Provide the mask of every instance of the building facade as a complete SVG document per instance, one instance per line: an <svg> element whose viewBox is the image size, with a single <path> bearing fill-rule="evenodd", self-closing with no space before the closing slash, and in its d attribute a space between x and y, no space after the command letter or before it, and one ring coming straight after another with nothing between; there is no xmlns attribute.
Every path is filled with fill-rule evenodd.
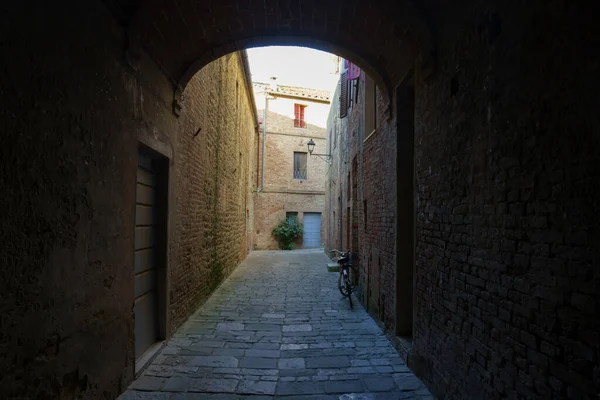
<svg viewBox="0 0 600 400"><path fill-rule="evenodd" d="M362 71L352 79L348 79L349 68L342 68L342 74L333 99L328 121L328 150L334 160L327 174L327 209L326 213L327 249L351 250L354 254L353 262L359 270L359 288L357 295L369 312L386 326L393 326L393 307L388 307L394 296L393 278L382 265L393 264L394 250L393 219L395 214L393 209L395 193L391 189L395 175L395 144L393 138L381 138L386 133L377 127L377 90L373 80ZM384 145L380 140L387 140Z"/></svg>
<svg viewBox="0 0 600 400"><path fill-rule="evenodd" d="M358 271L356 295L364 306L397 343L399 349L406 358L411 347L413 330L413 276L411 268L397 268L398 257L404 246L413 246L409 237L400 247L398 241L403 229L412 229L412 225L399 224L398 204L406 209L398 190L397 167L397 142L395 130L389 128L391 124L378 125L378 121L385 121L390 110L385 106L386 100L373 81L364 71L351 71L352 65L346 61L333 99L328 121L328 148L333 158L332 166L328 171L326 222L327 238L326 249L337 248L354 252L353 261ZM412 265L409 260L405 265Z"/></svg>
<svg viewBox="0 0 600 400"><path fill-rule="evenodd" d="M255 210L255 249L277 249L278 245L272 234L273 228L286 218L296 218L304 227L304 235L296 241L296 248L313 248L322 246L324 238L322 215L324 210L326 161L309 155L307 144L311 139L315 142L317 149L325 149L325 128L330 105L329 92L324 90L277 85L273 79L271 83L253 83L260 121L261 122L256 152L257 156L257 192Z"/></svg>

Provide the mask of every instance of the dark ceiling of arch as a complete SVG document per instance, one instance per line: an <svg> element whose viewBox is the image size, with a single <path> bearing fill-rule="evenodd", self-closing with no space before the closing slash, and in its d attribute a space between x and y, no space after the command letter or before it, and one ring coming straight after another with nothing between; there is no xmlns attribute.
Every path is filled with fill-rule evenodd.
<svg viewBox="0 0 600 400"><path fill-rule="evenodd" d="M396 85L410 70L418 58L430 55L433 47L430 29L418 11L409 0L221 0L217 1L179 0L105 0L106 4L117 17L128 24L131 43L135 46L139 46L153 58L173 80L184 86L194 73L210 62L230 52L261 45L284 44L294 44L326 50L352 60L388 89Z"/></svg>

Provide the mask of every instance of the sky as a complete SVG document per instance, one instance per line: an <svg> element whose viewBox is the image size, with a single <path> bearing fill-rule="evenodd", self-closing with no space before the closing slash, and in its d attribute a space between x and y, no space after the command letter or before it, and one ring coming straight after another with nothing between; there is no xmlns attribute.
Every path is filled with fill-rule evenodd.
<svg viewBox="0 0 600 400"><path fill-rule="evenodd" d="M302 47L284 46L271 46L267 47L251 48L247 50L253 82L261 82L268 83L271 76L277 77L277 83L281 85L298 86L309 88L333 90L339 77L333 74L335 65L334 60L334 55L321 51Z"/></svg>

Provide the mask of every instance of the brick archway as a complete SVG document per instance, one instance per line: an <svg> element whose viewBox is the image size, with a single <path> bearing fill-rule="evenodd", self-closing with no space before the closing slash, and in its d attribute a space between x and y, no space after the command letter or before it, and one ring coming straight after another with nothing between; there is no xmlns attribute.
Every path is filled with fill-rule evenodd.
<svg viewBox="0 0 600 400"><path fill-rule="evenodd" d="M132 47L138 46L150 54L161 67L182 90L193 75L205 65L226 54L251 47L274 45L298 45L328 51L350 59L375 78L380 88L388 92L417 64L425 68L430 67L433 48L431 33L427 23L409 1L361 0L302 1L296 0L224 0L217 2L207 2L152 0L145 3L137 12L130 26L129 33Z"/></svg>

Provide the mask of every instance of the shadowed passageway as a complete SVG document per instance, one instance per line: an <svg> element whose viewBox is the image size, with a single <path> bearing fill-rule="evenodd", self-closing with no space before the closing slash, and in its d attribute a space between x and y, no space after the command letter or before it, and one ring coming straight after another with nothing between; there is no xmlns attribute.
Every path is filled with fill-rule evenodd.
<svg viewBox="0 0 600 400"><path fill-rule="evenodd" d="M153 362L120 399L260 399L264 398L365 399L420 399L431 398L426 388L410 371L375 323L359 304L350 310L348 301L341 296L336 287L337 274L326 272L327 259L320 250L287 252L267 251L252 253L199 310L183 325ZM364 396L343 396L360 393Z"/></svg>

